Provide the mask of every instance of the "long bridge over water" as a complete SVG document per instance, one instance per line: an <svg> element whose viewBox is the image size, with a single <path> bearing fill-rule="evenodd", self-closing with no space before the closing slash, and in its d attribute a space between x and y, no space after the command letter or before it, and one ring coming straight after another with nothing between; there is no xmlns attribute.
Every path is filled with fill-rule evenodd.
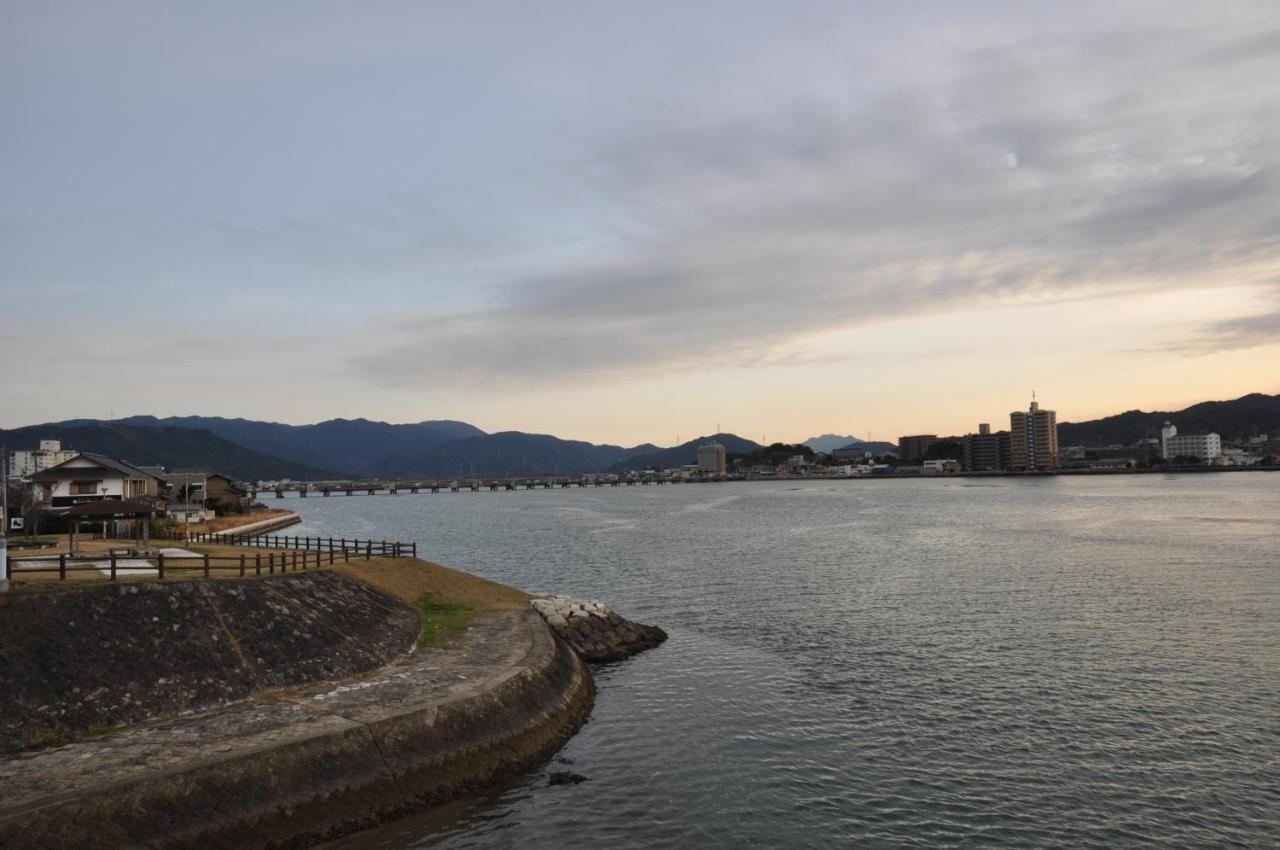
<svg viewBox="0 0 1280 850"><path fill-rule="evenodd" d="M641 477L616 478L585 476L549 476L551 477L480 478L437 480L377 480L282 483L274 486L251 488L250 493L255 500L260 493L273 492L277 498L284 498L287 493L296 493L303 498L317 493L325 497L336 495L417 494L421 493L503 491L600 487L675 485L720 480L711 478Z"/></svg>

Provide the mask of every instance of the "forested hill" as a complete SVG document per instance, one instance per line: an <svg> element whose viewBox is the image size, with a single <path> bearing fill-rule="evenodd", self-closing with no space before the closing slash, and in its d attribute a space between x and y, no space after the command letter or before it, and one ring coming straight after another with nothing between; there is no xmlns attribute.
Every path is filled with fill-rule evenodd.
<svg viewBox="0 0 1280 850"><path fill-rule="evenodd" d="M1158 437L1164 421L1172 422L1182 434L1215 432L1228 439L1247 437L1263 434L1280 436L1280 395L1253 393L1234 400L1203 402L1178 411L1129 411L1100 419L1076 423L1060 423L1059 440L1062 445L1085 445L1130 444L1144 438Z"/></svg>
<svg viewBox="0 0 1280 850"><path fill-rule="evenodd" d="M464 422L440 420L398 424L362 419L335 419L309 425L292 425L274 422L211 416L186 416L158 419L153 416L134 416L113 421L108 424L205 429L224 439L249 449L293 462L322 469L343 470L355 475L367 474L381 467L388 458L417 454L459 439L483 435L484 431ZM57 424L68 425L87 425L92 421L76 420Z"/></svg>
<svg viewBox="0 0 1280 850"><path fill-rule="evenodd" d="M159 465L168 468L192 468L214 470L244 481L272 480L286 478L299 481L342 478L340 473L274 457L228 441L205 429L173 427L150 427L112 423L94 423L82 425L47 424L0 431L0 441L9 451L35 449L41 439L60 440L64 449L98 453L136 465Z"/></svg>
<svg viewBox="0 0 1280 850"><path fill-rule="evenodd" d="M617 472L652 468L671 469L697 462L697 448L707 443L716 442L724 446L727 454L748 454L760 448L759 444L733 434L722 433L694 439L678 446L649 453L638 453L615 464L611 470Z"/></svg>
<svg viewBox="0 0 1280 850"><path fill-rule="evenodd" d="M657 449L651 443L631 448L561 439L553 436L520 432L500 432L456 440L415 454L388 458L375 471L385 476L462 477L478 475L507 476L546 474L572 474L600 472L638 453L647 453Z"/></svg>

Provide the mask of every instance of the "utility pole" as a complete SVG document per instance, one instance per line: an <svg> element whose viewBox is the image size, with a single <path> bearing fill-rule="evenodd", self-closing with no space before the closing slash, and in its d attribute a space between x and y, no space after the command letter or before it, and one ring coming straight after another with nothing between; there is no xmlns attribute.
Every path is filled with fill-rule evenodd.
<svg viewBox="0 0 1280 850"><path fill-rule="evenodd" d="M7 545L6 532L9 523L7 497L8 493L7 474L8 461L7 446L0 446L0 592L7 592L9 588Z"/></svg>

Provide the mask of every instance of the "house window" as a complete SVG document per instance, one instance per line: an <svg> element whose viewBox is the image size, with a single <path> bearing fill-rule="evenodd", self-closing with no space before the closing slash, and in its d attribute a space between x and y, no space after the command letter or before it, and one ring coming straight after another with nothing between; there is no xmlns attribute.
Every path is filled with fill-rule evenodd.
<svg viewBox="0 0 1280 850"><path fill-rule="evenodd" d="M98 495L99 489L100 481L73 481L71 485L71 495Z"/></svg>

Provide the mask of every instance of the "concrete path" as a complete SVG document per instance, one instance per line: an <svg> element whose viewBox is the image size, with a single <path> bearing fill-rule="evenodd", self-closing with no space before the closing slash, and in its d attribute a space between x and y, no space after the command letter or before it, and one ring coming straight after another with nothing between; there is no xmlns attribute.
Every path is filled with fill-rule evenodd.
<svg viewBox="0 0 1280 850"><path fill-rule="evenodd" d="M558 745L584 718L594 690L582 664L557 640L533 612L512 612L482 617L447 649L429 649L356 680L309 687L51 748L0 755L0 847L55 848L78 846L86 832L108 842L124 840L143 846L222 846L222 834L236 835L226 846L251 847L281 839L292 841L323 817L298 815L303 792L320 813L351 806L341 795L359 787L362 798L349 817L318 827L302 844L350 831L350 823L370 824L441 797L420 791L416 800L393 800L377 783L407 789L422 766L396 762L395 752L411 761L410 747L381 752L389 744L380 736L423 736L432 748L461 747L473 759L483 748L460 727L451 731L450 710L469 720L485 704L497 717L485 719L485 737L495 728L542 728L555 713L548 706L571 705L576 717L556 718L557 730L536 752ZM516 691L531 672L555 666L563 671L540 702ZM324 777L323 770L342 772L342 761L353 753L376 760L376 783L359 776ZM289 800L287 813L256 809L277 804L272 795ZM257 830L251 838L242 823L226 823L230 811ZM295 774L304 777L305 788L279 784ZM529 714L514 722L500 712ZM505 688L511 694L503 700L490 699ZM438 752L431 761L442 766Z"/></svg>

